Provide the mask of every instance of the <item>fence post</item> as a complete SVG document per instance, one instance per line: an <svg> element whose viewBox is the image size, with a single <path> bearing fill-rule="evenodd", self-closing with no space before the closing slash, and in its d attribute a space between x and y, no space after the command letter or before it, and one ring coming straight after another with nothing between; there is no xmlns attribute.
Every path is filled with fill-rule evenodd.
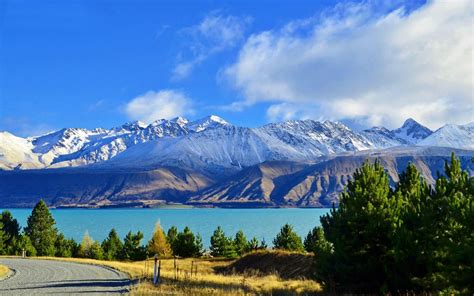
<svg viewBox="0 0 474 296"><path fill-rule="evenodd" d="M155 286L157 283L157 275L158 277L157 270L158 256L159 255L155 254L154 261L154 273L153 282Z"/></svg>

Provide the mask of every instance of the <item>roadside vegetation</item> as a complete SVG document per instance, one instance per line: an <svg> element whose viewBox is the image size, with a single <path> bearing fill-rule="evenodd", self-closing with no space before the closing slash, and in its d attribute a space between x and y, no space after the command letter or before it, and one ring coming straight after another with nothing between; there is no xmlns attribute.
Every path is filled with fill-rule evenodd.
<svg viewBox="0 0 474 296"><path fill-rule="evenodd" d="M199 295L282 294L348 293L379 294L420 293L473 294L474 287L474 178L461 168L459 159L452 155L450 163L446 163L444 174L439 173L434 186L429 185L411 162L400 175L397 183L391 185L387 174L379 162L371 163L367 161L355 174L340 198L340 205L321 218L321 225L312 229L304 239L298 236L289 224L284 225L272 242L274 251L270 252L268 244L255 238L248 239L242 230L229 237L219 226L212 234L209 251L204 250L201 236L186 226L182 231L173 226L165 232L158 223L149 242L143 243L143 233L130 231L122 240L113 228L103 242L96 241L86 233L80 243L64 237L55 227L55 222L43 200L35 206L25 228L21 232L18 223L7 210L0 215L0 254L20 255L23 249L30 256L76 257L69 260L106 265L124 271L141 281L132 292L137 295L159 293ZM152 258L156 253L161 261L162 283L156 287L151 285Z"/></svg>
<svg viewBox="0 0 474 296"><path fill-rule="evenodd" d="M3 279L9 272L9 268L7 266L1 265L0 266L0 279Z"/></svg>

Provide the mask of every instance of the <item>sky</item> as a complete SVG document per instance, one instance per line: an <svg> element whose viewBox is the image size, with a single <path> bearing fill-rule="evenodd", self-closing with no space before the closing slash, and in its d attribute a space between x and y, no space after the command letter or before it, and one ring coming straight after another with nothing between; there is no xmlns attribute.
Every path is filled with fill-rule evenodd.
<svg viewBox="0 0 474 296"><path fill-rule="evenodd" d="M290 119L339 120L356 129L377 125L395 129L410 117L433 129L448 123L462 124L474 121L473 22L474 5L468 0L410 1L247 1L179 1L108 0L38 1L4 0L0 2L0 131L5 130L20 136L31 136L66 127L109 128L134 120L147 122L181 115L191 120L215 114L236 125L251 127Z"/></svg>

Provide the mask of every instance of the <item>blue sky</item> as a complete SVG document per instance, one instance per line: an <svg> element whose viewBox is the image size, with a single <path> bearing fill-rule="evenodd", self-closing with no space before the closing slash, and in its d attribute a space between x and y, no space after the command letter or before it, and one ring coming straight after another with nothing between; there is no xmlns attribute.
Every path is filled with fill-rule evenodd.
<svg viewBox="0 0 474 296"><path fill-rule="evenodd" d="M437 1L425 3L421 1L412 2L376 1L353 2L327 1L10 1L0 2L0 128L22 136L33 135L64 127L112 127L134 119L148 121L181 115L194 120L209 114L216 114L237 125L252 126L289 119L343 120L355 126L385 125L393 128L409 117L413 117L433 128L447 122L463 123L473 120L472 91L472 68L460 66L458 61L469 59L468 50L472 48L472 37L460 49L448 44L464 39L469 31L458 28L468 19L472 6L461 0L459 5L451 5ZM468 108L460 116L450 118L462 103ZM401 100L396 116L390 105ZM415 83L407 75L426 77ZM427 27L445 28L436 34ZM437 48L424 45L442 42ZM423 63L414 65L413 61L420 61L422 55ZM446 14L450 17L440 18L437 14Z"/></svg>

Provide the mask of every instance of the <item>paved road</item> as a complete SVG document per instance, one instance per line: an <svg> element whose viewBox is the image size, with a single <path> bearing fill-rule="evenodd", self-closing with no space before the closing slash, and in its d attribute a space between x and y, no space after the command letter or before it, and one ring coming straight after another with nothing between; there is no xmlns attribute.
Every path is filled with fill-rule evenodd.
<svg viewBox="0 0 474 296"><path fill-rule="evenodd" d="M120 272L104 267L92 265L49 260L0 258L0 263L7 266L14 271L12 276L4 280L0 280L0 295L23 295L56 294L60 295L69 294L94 294L99 295L108 294L126 294L130 285L130 281L126 275Z"/></svg>

